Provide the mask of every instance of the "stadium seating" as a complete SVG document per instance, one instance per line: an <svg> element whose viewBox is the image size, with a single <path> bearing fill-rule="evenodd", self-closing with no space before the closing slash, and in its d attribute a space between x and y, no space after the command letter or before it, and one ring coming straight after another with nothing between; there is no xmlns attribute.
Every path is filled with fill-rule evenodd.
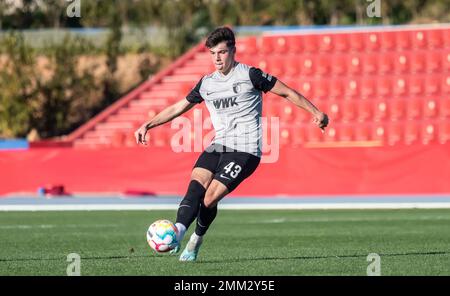
<svg viewBox="0 0 450 296"><path fill-rule="evenodd" d="M347 143L357 141L377 142L386 145L447 143L450 139L450 27L444 25L440 27L413 27L373 29L337 31L273 33L256 36L239 37L237 41L237 60L256 66L270 73L297 90L330 115L331 123L325 134L310 123L311 117L307 112L269 93L264 95L263 115L269 117L279 117L284 126L280 131L280 143L284 146L298 146L310 143ZM106 110L72 135L74 147L115 147L135 145L132 135L138 124L153 116L168 105L185 96L205 73L213 70L207 50L200 44L183 56L155 79L148 81L131 94ZM149 144L159 147L168 147L173 131L168 124L151 131ZM191 111L185 115L192 120L193 116Z"/></svg>

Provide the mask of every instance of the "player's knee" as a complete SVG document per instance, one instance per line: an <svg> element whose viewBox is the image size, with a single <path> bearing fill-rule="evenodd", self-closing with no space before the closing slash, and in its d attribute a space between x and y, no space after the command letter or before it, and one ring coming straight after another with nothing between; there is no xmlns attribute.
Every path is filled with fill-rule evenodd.
<svg viewBox="0 0 450 296"><path fill-rule="evenodd" d="M201 184L205 189L208 188L209 185L212 179L212 177L206 174L202 174L202 173L195 170L194 170L191 175L191 180L194 180Z"/></svg>
<svg viewBox="0 0 450 296"><path fill-rule="evenodd" d="M218 197L212 192L207 192L205 195L205 197L203 203L206 208L213 208L217 203L217 201Z"/></svg>

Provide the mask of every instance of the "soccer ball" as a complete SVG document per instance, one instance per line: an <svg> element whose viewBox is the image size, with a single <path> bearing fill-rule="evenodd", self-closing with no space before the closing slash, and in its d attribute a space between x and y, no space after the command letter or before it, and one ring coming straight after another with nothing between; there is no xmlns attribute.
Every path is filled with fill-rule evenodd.
<svg viewBox="0 0 450 296"><path fill-rule="evenodd" d="M157 252L162 253L167 252L175 248L177 244L177 238L178 230L172 222L168 220L158 220L153 223L149 227L146 235L147 237L147 241L151 248Z"/></svg>

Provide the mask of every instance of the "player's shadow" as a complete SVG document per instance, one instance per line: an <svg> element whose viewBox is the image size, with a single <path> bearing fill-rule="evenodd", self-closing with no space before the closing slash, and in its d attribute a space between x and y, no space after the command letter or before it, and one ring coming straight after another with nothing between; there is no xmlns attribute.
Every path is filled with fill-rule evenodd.
<svg viewBox="0 0 450 296"><path fill-rule="evenodd" d="M255 261L278 260L307 260L328 259L351 258L366 258L368 254L355 254L353 255L337 255L315 256L301 256L279 257L263 257L241 258L237 258L218 260L201 260L197 263L233 263L245 261ZM395 253L382 254L384 253L377 254L381 257L409 256L414 255L446 255L450 254L450 251L435 251L433 252L417 252Z"/></svg>
<svg viewBox="0 0 450 296"><path fill-rule="evenodd" d="M124 259L145 258L156 258L156 259L166 257L163 255L156 255L152 256L146 255L125 255L121 256L99 256L81 257L81 260L105 260ZM3 262L10 262L31 261L57 261L66 260L66 258L64 257L56 257L52 258L0 258L0 263Z"/></svg>

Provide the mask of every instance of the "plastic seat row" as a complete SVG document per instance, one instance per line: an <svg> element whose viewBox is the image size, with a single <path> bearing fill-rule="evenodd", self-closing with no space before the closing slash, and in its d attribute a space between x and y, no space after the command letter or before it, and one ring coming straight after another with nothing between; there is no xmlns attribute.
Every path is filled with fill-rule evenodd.
<svg viewBox="0 0 450 296"><path fill-rule="evenodd" d="M449 28L444 28L440 29L436 29L401 30L395 31L361 32L325 33L294 35L265 35L260 38L254 37L245 37L238 41L238 53L247 53L252 54L260 52L265 53L285 54L289 52L294 53L311 52L309 53L326 52L339 52L388 51L410 49L429 49L450 48Z"/></svg>
<svg viewBox="0 0 450 296"><path fill-rule="evenodd" d="M319 76L370 75L390 74L441 73L450 71L450 49L448 50L443 50L412 52L378 53L333 54L320 55L304 55L262 56L243 55L236 57L239 61L261 69L277 77L284 77L307 76L314 75Z"/></svg>
<svg viewBox="0 0 450 296"><path fill-rule="evenodd" d="M337 124L329 126L323 134L316 126L311 124L307 125L294 125L281 128L279 132L279 142L281 146L300 146L307 143L334 142L362 142L373 141L383 145L407 144L408 145L419 143L428 144L432 142L445 143L450 141L450 121L405 121L386 124L381 123L361 124ZM270 130L267 135L271 135L272 131Z"/></svg>
<svg viewBox="0 0 450 296"><path fill-rule="evenodd" d="M450 73L446 76L436 74L434 75L400 75L369 78L363 78L353 77L349 78L317 79L310 78L288 79L281 79L284 83L293 88L306 97L313 100L344 99L356 98L361 99L388 98L399 97L432 96L442 97L450 95ZM269 92L265 95L269 98L277 96Z"/></svg>
<svg viewBox="0 0 450 296"><path fill-rule="evenodd" d="M313 102L317 107L327 113L332 121L355 122L391 121L407 119L434 118L441 118L450 120L450 99L446 99L430 98L426 99L416 98L401 99L381 100L350 100ZM293 123L294 122L306 122L311 120L311 115L306 111L287 102L266 102L263 107L263 115L267 117L279 117L281 122Z"/></svg>

